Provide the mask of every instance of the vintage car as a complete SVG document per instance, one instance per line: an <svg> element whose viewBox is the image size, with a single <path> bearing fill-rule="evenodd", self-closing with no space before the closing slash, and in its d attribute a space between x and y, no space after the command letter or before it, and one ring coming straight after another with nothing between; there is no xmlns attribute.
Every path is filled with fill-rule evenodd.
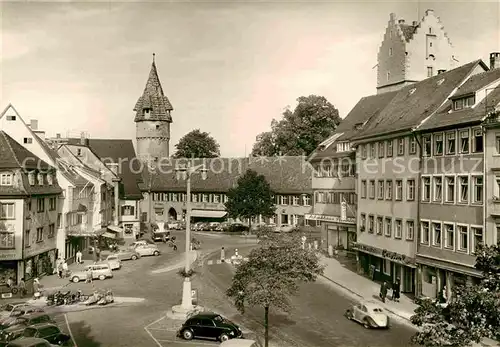
<svg viewBox="0 0 500 347"><path fill-rule="evenodd" d="M157 245L149 244L147 245L140 245L135 248L135 251L141 255L139 256L158 256L160 255L160 251Z"/></svg>
<svg viewBox="0 0 500 347"><path fill-rule="evenodd" d="M72 273L70 277L70 281L77 283L80 281L85 281L87 277L87 272L90 267L92 270L92 275L93 279L105 280L107 278L112 278L113 276L111 266L107 263L102 262L86 266L84 269Z"/></svg>
<svg viewBox="0 0 500 347"><path fill-rule="evenodd" d="M121 261L118 256L117 254L109 254L104 261L105 262L107 262L110 266L112 270L117 270L121 269Z"/></svg>
<svg viewBox="0 0 500 347"><path fill-rule="evenodd" d="M178 336L186 340L190 340L194 338L206 338L215 339L223 342L235 338L242 338L242 331L237 325L216 313L205 312L194 315L187 319L178 332Z"/></svg>
<svg viewBox="0 0 500 347"><path fill-rule="evenodd" d="M385 311L381 308L379 304L373 301L363 301L353 305L348 309L346 310L345 315L349 320L353 320L357 322L362 324L366 329L375 328L389 328L389 318Z"/></svg>

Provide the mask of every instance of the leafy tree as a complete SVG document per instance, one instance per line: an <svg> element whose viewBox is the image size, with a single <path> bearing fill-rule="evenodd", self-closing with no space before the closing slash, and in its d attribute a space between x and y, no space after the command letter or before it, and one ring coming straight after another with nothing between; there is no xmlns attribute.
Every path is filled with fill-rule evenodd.
<svg viewBox="0 0 500 347"><path fill-rule="evenodd" d="M227 193L228 201L224 204L229 217L234 218L248 218L250 222L249 226L251 231L251 218L261 215L265 217L270 217L274 215L275 209L273 194L268 183L263 175L260 175L256 172L252 170L247 170L245 174L238 179L236 187L230 189Z"/></svg>
<svg viewBox="0 0 500 347"><path fill-rule="evenodd" d="M271 307L287 312L291 308L289 297L296 294L301 282L311 282L316 280L317 276L323 273L323 269L315 252L301 248L300 235L296 233L286 234L276 234L272 231L260 236L260 247L251 251L247 261L238 266L230 287L226 293L234 301L237 308L243 314L245 310L245 305L264 307L265 347L268 347L269 337L269 311Z"/></svg>
<svg viewBox="0 0 500 347"><path fill-rule="evenodd" d="M174 155L175 158L212 158L220 156L220 147L216 140L212 137L206 132L201 132L198 128L186 134L186 135L181 138L176 146L176 151Z"/></svg>
<svg viewBox="0 0 500 347"><path fill-rule="evenodd" d="M432 347L448 346L463 347L468 346L472 343L478 343L484 338L491 338L500 341L500 249L499 245L491 246L481 246L476 249L477 258L475 267L482 272L483 276L478 284L468 284L464 286L455 286L452 291L452 295L446 304L441 304L434 300L428 299L419 300L419 306L415 311L415 315L411 317L412 323L422 329L411 338L413 342Z"/></svg>
<svg viewBox="0 0 500 347"><path fill-rule="evenodd" d="M315 150L317 146L331 135L337 127L341 120L337 109L325 97L313 95L306 97L301 97L297 98L298 104L292 112L288 106L283 113L283 118L278 122L275 118L271 123L271 131L262 133L258 136L252 150L252 155L257 156L296 155L308 155Z"/></svg>

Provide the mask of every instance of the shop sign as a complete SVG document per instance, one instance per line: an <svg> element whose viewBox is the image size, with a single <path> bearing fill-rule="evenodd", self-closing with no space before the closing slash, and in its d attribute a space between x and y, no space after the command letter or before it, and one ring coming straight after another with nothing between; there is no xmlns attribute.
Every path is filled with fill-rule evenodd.
<svg viewBox="0 0 500 347"><path fill-rule="evenodd" d="M4 261L5 260L15 260L21 257L16 253L1 253L1 250L0 252L0 260Z"/></svg>
<svg viewBox="0 0 500 347"><path fill-rule="evenodd" d="M341 218L339 218L343 221L346 221L347 217L347 204L344 200L341 204Z"/></svg>
<svg viewBox="0 0 500 347"><path fill-rule="evenodd" d="M361 244L359 243L355 243L354 246L357 250L364 251L375 255L379 255L384 258L397 262L404 264L412 265L416 265L415 259L405 256L407 255L400 254L386 250L382 250L378 248Z"/></svg>
<svg viewBox="0 0 500 347"><path fill-rule="evenodd" d="M330 222L353 224L357 223L356 222L356 218L349 217L345 217L345 219L340 218L342 217L336 216L322 215L310 214L306 214L304 219L310 220L314 220Z"/></svg>

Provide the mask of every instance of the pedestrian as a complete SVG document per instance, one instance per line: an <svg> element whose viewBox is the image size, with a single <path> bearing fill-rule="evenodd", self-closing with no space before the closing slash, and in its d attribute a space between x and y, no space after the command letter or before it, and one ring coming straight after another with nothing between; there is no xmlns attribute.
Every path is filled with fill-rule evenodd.
<svg viewBox="0 0 500 347"><path fill-rule="evenodd" d="M60 260L57 266L58 276L59 278L63 278L63 262L60 258L59 260Z"/></svg>
<svg viewBox="0 0 500 347"><path fill-rule="evenodd" d="M446 295L447 288L445 285L441 291L440 290L439 297L439 303L443 304L447 302L447 293Z"/></svg>
<svg viewBox="0 0 500 347"><path fill-rule="evenodd" d="M221 262L225 262L225 250L223 246L221 249L221 251L220 258Z"/></svg>
<svg viewBox="0 0 500 347"><path fill-rule="evenodd" d="M11 289L13 287L14 283L13 278L11 277L9 277L6 283L8 288Z"/></svg>
<svg viewBox="0 0 500 347"><path fill-rule="evenodd" d="M165 243L167 242L167 239L166 234L163 234L162 237L162 242Z"/></svg>
<svg viewBox="0 0 500 347"><path fill-rule="evenodd" d="M380 289L380 294L379 292L380 299L381 299L384 304L387 295L388 289L387 283L388 282L384 281L381 286Z"/></svg>
<svg viewBox="0 0 500 347"><path fill-rule="evenodd" d="M62 264L62 277L65 278L67 277L68 271L68 265L65 259Z"/></svg>
<svg viewBox="0 0 500 347"><path fill-rule="evenodd" d="M97 261L100 261L101 251L99 247L96 248L96 253Z"/></svg>
<svg viewBox="0 0 500 347"><path fill-rule="evenodd" d="M174 252L175 251L177 251L177 246L175 242L175 239L172 239L172 244Z"/></svg>
<svg viewBox="0 0 500 347"><path fill-rule="evenodd" d="M86 273L86 279L85 283L92 283L93 279L93 275L92 268L89 266Z"/></svg>
<svg viewBox="0 0 500 347"><path fill-rule="evenodd" d="M393 285L393 291L392 295L393 301L398 302L399 302L400 296L400 280L401 279L397 278L395 283Z"/></svg>
<svg viewBox="0 0 500 347"><path fill-rule="evenodd" d="M79 249L76 254L76 260L77 264L81 264L82 262L82 253Z"/></svg>
<svg viewBox="0 0 500 347"><path fill-rule="evenodd" d="M24 277L20 280L18 287L19 287L19 289L21 297L22 299L26 294L27 292Z"/></svg>

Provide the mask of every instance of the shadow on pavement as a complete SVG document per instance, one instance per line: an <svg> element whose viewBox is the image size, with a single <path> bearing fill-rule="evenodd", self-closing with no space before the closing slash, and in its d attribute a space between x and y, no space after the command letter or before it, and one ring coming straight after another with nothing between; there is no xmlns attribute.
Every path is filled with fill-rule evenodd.
<svg viewBox="0 0 500 347"><path fill-rule="evenodd" d="M103 345L94 339L94 338L91 334L91 328L88 324L83 321L78 321L80 322L75 322L70 324L72 334L75 340L76 345L80 346L89 347L100 347Z"/></svg>

